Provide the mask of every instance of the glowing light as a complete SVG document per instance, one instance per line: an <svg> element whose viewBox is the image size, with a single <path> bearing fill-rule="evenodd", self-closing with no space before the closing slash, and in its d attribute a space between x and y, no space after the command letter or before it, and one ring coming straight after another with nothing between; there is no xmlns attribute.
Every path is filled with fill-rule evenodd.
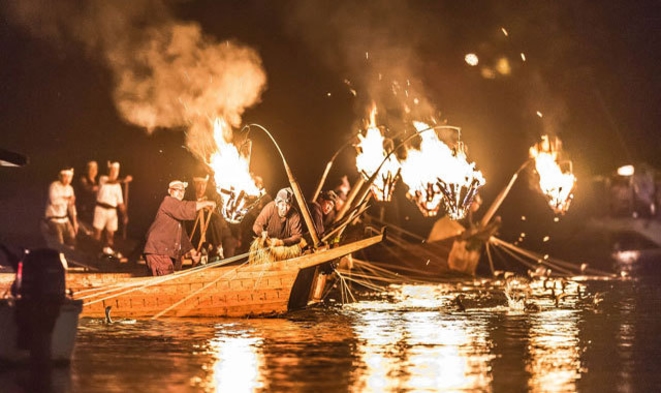
<svg viewBox="0 0 661 393"><path fill-rule="evenodd" d="M635 169L633 165L624 165L626 166L622 166L617 169L617 174L620 176L633 176L635 172Z"/></svg>
<svg viewBox="0 0 661 393"><path fill-rule="evenodd" d="M536 170L539 175L539 183L542 193L547 197L548 203L555 213L565 214L573 198L573 190L576 183L576 179L572 172L571 162L562 162L564 168L561 168L558 158L559 153L561 149L561 142L556 137L552 142L547 135L542 137L542 141L534 146L530 150L530 155L535 161L535 166Z"/></svg>
<svg viewBox="0 0 661 393"><path fill-rule="evenodd" d="M503 27L501 27L501 29L502 33L506 36L508 36L508 31Z"/></svg>
<svg viewBox="0 0 661 393"><path fill-rule="evenodd" d="M501 58L497 60L496 67L495 67L498 73L502 75L510 75L511 73L511 68L510 63L508 59L504 57Z"/></svg>
<svg viewBox="0 0 661 393"><path fill-rule="evenodd" d="M214 171L214 178L217 190L222 198L222 207L221 211L226 220L232 223L239 223L245 215L255 204L264 193L264 190L257 187L249 171L249 153L240 153L236 146L232 143L233 133L230 127L223 119L217 118L214 124L214 138L217 150L211 155L209 165Z"/></svg>
<svg viewBox="0 0 661 393"><path fill-rule="evenodd" d="M523 62L524 61L525 63L526 59L526 55L524 53L520 53L520 56Z"/></svg>
<svg viewBox="0 0 661 393"><path fill-rule="evenodd" d="M459 140L454 151L441 141L435 131L429 132L421 132L430 128L427 124L420 122L413 122L420 135L421 141L419 149L408 149L406 158L401 164L401 171L402 179L409 188L406 196L414 202L425 216L435 216L442 206L451 219L461 219L465 216L479 188L484 185L485 181L480 171L474 169L475 164L467 162L463 143Z"/></svg>
<svg viewBox="0 0 661 393"><path fill-rule="evenodd" d="M465 61L468 65L473 66L475 66L479 64L479 59L477 55L473 53L469 53L465 55Z"/></svg>
<svg viewBox="0 0 661 393"><path fill-rule="evenodd" d="M242 337L230 338L228 337L221 340L215 339L210 342L211 350L215 353L217 360L213 367L214 375L213 375L215 391L250 392L268 387L265 382L260 379L260 369L264 364L263 354L259 353L257 349L263 344L259 338Z"/></svg>

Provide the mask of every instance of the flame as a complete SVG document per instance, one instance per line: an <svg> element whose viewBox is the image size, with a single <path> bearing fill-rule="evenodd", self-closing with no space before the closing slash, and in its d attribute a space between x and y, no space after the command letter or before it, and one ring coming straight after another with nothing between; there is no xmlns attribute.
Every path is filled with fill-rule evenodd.
<svg viewBox="0 0 661 393"><path fill-rule="evenodd" d="M388 156L389 151L383 146L391 142L382 135L380 130L376 125L376 119L377 109L374 105L370 113L370 121L365 131L365 135L358 133L359 144L357 145L358 151L356 158L356 165L359 172L368 179L378 170L379 172L371 186L372 193L377 200L382 201L390 201L395 184L399 177L400 169L400 165L396 157L393 155Z"/></svg>
<svg viewBox="0 0 661 393"><path fill-rule="evenodd" d="M218 192L223 198L222 214L229 222L236 223L240 222L245 215L259 198L263 195L264 191L257 186L249 171L250 159L248 155L240 153L236 146L232 143L233 133L231 128L223 118L217 118L214 123L214 138L217 150L211 155L209 165L214 170L214 178Z"/></svg>
<svg viewBox="0 0 661 393"><path fill-rule="evenodd" d="M460 219L464 217L478 190L485 182L481 172L474 169L475 164L467 161L463 144L460 140L455 151L439 139L435 131L429 132L422 132L430 129L430 125L415 121L414 126L418 130L421 139L420 148L408 150L406 159L401 163L401 175L404 182L409 188L407 196L414 201L425 216L436 216L442 205L450 217L454 219Z"/></svg>
<svg viewBox="0 0 661 393"><path fill-rule="evenodd" d="M565 167L564 171L559 164L558 156L561 149L561 141L556 137L552 142L546 134L539 143L530 148L530 157L534 159L536 170L539 175L539 183L541 190L548 199L548 203L555 213L564 214L568 209L573 197L573 192L576 182L576 177L572 174L571 161L563 163Z"/></svg>

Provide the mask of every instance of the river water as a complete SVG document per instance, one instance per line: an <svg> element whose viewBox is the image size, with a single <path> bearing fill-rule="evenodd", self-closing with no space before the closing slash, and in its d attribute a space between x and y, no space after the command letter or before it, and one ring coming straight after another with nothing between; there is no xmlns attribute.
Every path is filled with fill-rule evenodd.
<svg viewBox="0 0 661 393"><path fill-rule="evenodd" d="M333 303L273 319L190 319L137 321L117 319L111 325L96 319L81 319L76 348L71 366L53 369L49 386L52 392L456 392L661 392L661 320L657 314L661 307L661 280L656 276L647 278L576 280L471 280L439 284L393 285L382 290L360 293L356 302L342 306ZM27 371L21 368L0 371L0 392L22 392L28 381Z"/></svg>

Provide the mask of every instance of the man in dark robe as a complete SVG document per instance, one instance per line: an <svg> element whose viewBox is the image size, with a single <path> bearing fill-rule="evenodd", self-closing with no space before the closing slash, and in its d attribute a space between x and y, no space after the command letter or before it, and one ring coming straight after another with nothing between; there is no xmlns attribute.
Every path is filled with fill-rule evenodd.
<svg viewBox="0 0 661 393"><path fill-rule="evenodd" d="M197 264L201 254L193 247L182 221L195 219L198 210L205 208L215 209L216 203L212 201L183 201L187 183L176 180L169 183L168 195L164 199L160 205L154 221L148 231L144 252L147 264L155 276L174 273L174 265L181 266L181 260L188 253Z"/></svg>
<svg viewBox="0 0 661 393"><path fill-rule="evenodd" d="M274 201L268 203L262 210L253 224L253 231L258 236L265 236L269 238L267 243L271 246L292 246L299 243L302 238L302 226L300 213L292 206L293 198L293 192L290 187L279 190Z"/></svg>
<svg viewBox="0 0 661 393"><path fill-rule="evenodd" d="M319 238L323 237L326 231L334 221L335 213L335 205L338 198L337 194L333 191L322 191L315 202L310 203L310 212L317 234Z"/></svg>

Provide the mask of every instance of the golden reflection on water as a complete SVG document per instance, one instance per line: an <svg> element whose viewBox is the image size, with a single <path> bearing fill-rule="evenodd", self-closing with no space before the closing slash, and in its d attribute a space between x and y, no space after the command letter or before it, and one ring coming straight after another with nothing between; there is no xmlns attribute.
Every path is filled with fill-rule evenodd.
<svg viewBox="0 0 661 393"><path fill-rule="evenodd" d="M535 318L531 319L528 348L530 359L527 366L530 376L528 384L531 392L564 392L577 390L576 383L580 378L582 370L580 357L581 353L581 345L578 335L579 330L577 326L578 316L575 310L550 310L537 314Z"/></svg>
<svg viewBox="0 0 661 393"><path fill-rule="evenodd" d="M490 362L493 357L486 324L481 320L472 320L468 318L456 318L447 314L441 306L450 298L444 286L404 285L395 296L396 301L386 304L378 302L361 302L354 307L361 310L353 327L359 343L356 350L359 363L353 372L353 391L389 391L403 389L428 390L489 390L493 377L490 371ZM399 313L385 312L389 307L403 311Z"/></svg>
<svg viewBox="0 0 661 393"><path fill-rule="evenodd" d="M251 392L258 389L267 389L266 383L259 371L264 368L264 357L260 348L262 344L262 338L243 335L238 336L215 338L210 341L209 346L216 358L215 362L212 367L213 371L213 384L216 392Z"/></svg>

